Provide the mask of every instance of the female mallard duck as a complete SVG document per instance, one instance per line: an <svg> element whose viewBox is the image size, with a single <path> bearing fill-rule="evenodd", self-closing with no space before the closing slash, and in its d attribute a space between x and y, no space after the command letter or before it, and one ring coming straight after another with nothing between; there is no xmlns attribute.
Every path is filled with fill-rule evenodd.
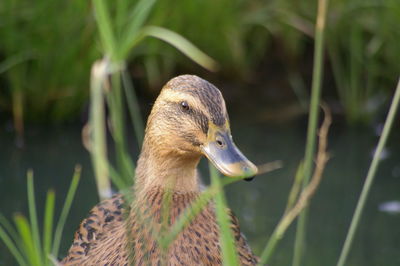
<svg viewBox="0 0 400 266"><path fill-rule="evenodd" d="M166 252L162 252L156 239L163 225L162 221L164 216L162 206L166 199L165 195L169 194L169 214L168 225L172 225L186 207L201 194L199 177L196 168L203 154L225 175L234 177L243 176L253 177L258 169L242 155L233 142L230 132L228 115L222 95L216 87L197 76L183 75L170 80L163 88L153 107L148 119L143 146L136 169L136 183L134 187L135 198L128 209L123 205L124 201L121 195L117 195L96 205L91 211L88 217L83 221L75 234L74 241L67 256L61 263L68 265L158 265L166 263L170 265L218 265L222 263L218 226L212 202L176 237ZM231 225L241 265L253 265L257 263L257 259L253 254L240 231L237 219L231 213Z"/></svg>

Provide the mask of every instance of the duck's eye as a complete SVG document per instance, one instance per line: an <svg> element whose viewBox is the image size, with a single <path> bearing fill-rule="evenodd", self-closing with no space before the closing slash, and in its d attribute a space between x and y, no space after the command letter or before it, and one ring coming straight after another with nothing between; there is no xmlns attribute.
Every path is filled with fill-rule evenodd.
<svg viewBox="0 0 400 266"><path fill-rule="evenodd" d="M180 104L182 110L185 111L189 111L190 108L189 105L186 101L182 101Z"/></svg>

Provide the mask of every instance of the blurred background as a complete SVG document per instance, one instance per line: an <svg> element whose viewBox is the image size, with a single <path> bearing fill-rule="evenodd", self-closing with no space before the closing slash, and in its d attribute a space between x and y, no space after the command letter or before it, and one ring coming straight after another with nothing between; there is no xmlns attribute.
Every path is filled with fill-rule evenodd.
<svg viewBox="0 0 400 266"><path fill-rule="evenodd" d="M215 84L223 92L231 120L233 137L245 155L258 164L281 159L284 165L282 169L258 177L251 183L239 182L226 188L229 205L237 215L254 251L259 254L283 212L297 167L304 154L309 98L313 66L314 26L317 10L317 1L271 0L211 0L177 1L157 0L151 8L143 24L163 27L181 35L218 63L214 71L207 70L167 43L155 38L145 38L125 56L126 71L138 100L141 116L145 120L163 84L174 76L181 74L195 74ZM0 211L6 218L17 212L27 213L26 173L29 168L34 170L37 206L44 206L46 192L50 187L56 190L56 204L62 204L76 163L82 165L82 178L64 231L60 254L66 253L78 224L98 199L90 156L82 143L82 129L88 120L90 88L90 70L94 61L103 57L104 49L96 24L93 5L90 1L74 0L51 1L1 0L0 8ZM333 123L329 136L329 151L331 155L321 186L311 203L304 265L332 265L336 262L389 107L400 71L400 0L331 0L329 4L325 38L322 98L333 111ZM399 124L397 119L382 160L349 260L349 265L400 265L400 159ZM294 229L292 225L274 256L271 265L289 265L292 261ZM125 119L126 149L135 161L140 151L130 119ZM6 248L0 242L0 265L12 265L16 263ZM109 160L115 160L114 146L110 140ZM135 1L129 0L126 7L135 6ZM130 31L115 34L123 38ZM43 211L38 207L40 218Z"/></svg>

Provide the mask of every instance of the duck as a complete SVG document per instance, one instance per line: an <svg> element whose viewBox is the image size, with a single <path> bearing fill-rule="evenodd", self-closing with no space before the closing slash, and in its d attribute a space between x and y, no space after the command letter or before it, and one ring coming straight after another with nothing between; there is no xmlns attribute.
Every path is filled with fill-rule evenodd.
<svg viewBox="0 0 400 266"><path fill-rule="evenodd" d="M161 248L157 238L166 227L170 229L180 216L201 194L204 189L197 168L201 158L205 156L223 175L230 177L245 177L250 179L257 174L257 167L242 154L233 141L230 128L229 119L224 99L219 89L209 82L195 75L180 75L168 81L161 90L153 106L147 121L144 138L135 173L135 183L130 192L133 196L129 204L123 194L118 194L97 204L79 226L74 236L73 242L66 256L59 264L64 265L223 265L219 228L215 212L215 207L212 201L183 229L165 250ZM229 210L230 224L240 265L256 265L258 262L240 228L237 217ZM167 222L164 224L166 197L168 200Z"/></svg>

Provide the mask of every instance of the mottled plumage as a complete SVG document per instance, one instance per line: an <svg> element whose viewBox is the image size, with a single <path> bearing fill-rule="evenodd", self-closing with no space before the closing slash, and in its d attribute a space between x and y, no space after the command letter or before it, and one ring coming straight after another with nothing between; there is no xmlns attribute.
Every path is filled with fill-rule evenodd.
<svg viewBox="0 0 400 266"><path fill-rule="evenodd" d="M148 120L143 148L137 165L135 186L132 192L134 200L128 204L120 194L101 202L91 210L88 217L83 220L75 234L73 243L67 255L61 263L65 265L166 265L220 265L222 261L218 230L213 201L182 231L166 250L162 249L156 239L172 226L182 213L201 193L196 167L203 153L203 146L207 144L208 123L225 128L228 119L224 102L221 93L211 84L195 76L184 75L173 79L164 87L153 108ZM257 261L240 230L237 218L231 212L231 226L241 265L255 265ZM182 109L179 105L184 99L190 106L190 110Z"/></svg>
<svg viewBox="0 0 400 266"><path fill-rule="evenodd" d="M120 194L95 206L86 219L82 223L75 235L75 239L68 256L62 261L67 265L100 265L106 262L115 265L135 264L140 265L159 265L162 257L157 243L154 237L160 229L162 223L161 214L161 208L164 194L162 188L154 188L146 193L146 198L134 204L135 212L131 211L128 219L124 219L121 210L126 211L123 207L123 200ZM170 265L216 265L221 264L221 257L219 241L219 232L213 207L210 205L196 217L188 227L178 236L164 256ZM241 233L236 217L231 214L232 228L242 265L254 265L256 260ZM186 193L173 193L171 201L170 223L173 224L185 208L197 197L199 193L190 192ZM132 252L133 257L129 258L128 251ZM126 230L128 224L129 231Z"/></svg>

